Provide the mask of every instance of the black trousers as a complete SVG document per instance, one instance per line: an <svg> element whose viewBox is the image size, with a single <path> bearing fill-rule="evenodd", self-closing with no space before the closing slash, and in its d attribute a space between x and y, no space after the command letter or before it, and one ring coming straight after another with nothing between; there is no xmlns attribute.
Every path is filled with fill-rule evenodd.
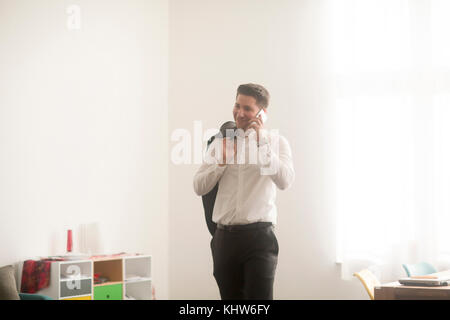
<svg viewBox="0 0 450 320"><path fill-rule="evenodd" d="M214 269L213 273L219 288L222 300L240 300L244 299L259 300L273 300L273 286L279 251L278 242L274 233L274 228L271 224L263 223L256 223L254 228L239 230L230 230L217 228L211 242L211 246Z"/></svg>

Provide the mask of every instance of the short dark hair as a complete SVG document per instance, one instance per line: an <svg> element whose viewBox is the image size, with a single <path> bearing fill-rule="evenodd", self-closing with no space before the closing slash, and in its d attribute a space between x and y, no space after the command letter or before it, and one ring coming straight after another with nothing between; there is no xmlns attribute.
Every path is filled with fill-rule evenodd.
<svg viewBox="0 0 450 320"><path fill-rule="evenodd" d="M236 97L240 94L253 97L256 99L256 104L261 107L263 108L267 108L269 104L270 96L269 91L268 93L267 89L260 85L256 84L248 83L250 84L243 84L238 87Z"/></svg>

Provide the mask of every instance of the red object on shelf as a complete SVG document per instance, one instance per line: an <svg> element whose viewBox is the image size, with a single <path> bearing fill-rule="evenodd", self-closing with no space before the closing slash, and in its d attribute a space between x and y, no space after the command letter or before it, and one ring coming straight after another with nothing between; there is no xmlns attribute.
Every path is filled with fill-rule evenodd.
<svg viewBox="0 0 450 320"><path fill-rule="evenodd" d="M43 260L25 260L23 266L21 282L21 293L35 293L49 286L50 280L51 261Z"/></svg>
<svg viewBox="0 0 450 320"><path fill-rule="evenodd" d="M67 252L72 252L72 230L68 230L67 237Z"/></svg>

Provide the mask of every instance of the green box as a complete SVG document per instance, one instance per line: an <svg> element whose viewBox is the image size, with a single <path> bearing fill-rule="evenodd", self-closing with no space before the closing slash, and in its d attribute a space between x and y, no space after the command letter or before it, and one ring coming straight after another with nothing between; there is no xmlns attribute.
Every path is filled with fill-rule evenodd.
<svg viewBox="0 0 450 320"><path fill-rule="evenodd" d="M94 300L122 300L123 298L123 285L121 284L116 284L112 285L109 285L94 287Z"/></svg>

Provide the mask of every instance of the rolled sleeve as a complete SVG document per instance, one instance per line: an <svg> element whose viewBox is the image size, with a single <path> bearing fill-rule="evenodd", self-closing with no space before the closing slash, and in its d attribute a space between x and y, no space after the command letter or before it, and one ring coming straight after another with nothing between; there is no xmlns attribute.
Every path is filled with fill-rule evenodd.
<svg viewBox="0 0 450 320"><path fill-rule="evenodd" d="M260 164L261 174L270 176L270 177L279 189L284 190L291 186L295 178L295 172L293 167L292 152L287 139L279 135L275 141L273 139L264 141L259 146L258 151L260 155L260 159L264 159Z"/></svg>
<svg viewBox="0 0 450 320"><path fill-rule="evenodd" d="M225 166L220 166L216 163L211 164L203 163L195 175L193 183L194 187L195 193L200 196L204 195L211 191L220 179L227 167Z"/></svg>

